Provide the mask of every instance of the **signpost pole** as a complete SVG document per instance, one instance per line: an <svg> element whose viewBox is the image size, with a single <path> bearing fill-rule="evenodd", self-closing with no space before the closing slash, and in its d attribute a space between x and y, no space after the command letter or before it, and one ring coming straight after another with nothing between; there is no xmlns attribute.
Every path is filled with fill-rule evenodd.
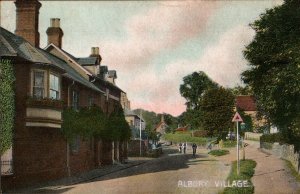
<svg viewBox="0 0 300 194"><path fill-rule="evenodd" d="M240 116L238 112L236 112L232 120L232 122L236 122L237 133L236 137L237 145L237 175L239 175L240 169L239 151L239 122L243 122L243 120L241 116Z"/></svg>
<svg viewBox="0 0 300 194"><path fill-rule="evenodd" d="M240 169L239 153L239 126L238 121L236 121L237 131L237 175L239 175Z"/></svg>

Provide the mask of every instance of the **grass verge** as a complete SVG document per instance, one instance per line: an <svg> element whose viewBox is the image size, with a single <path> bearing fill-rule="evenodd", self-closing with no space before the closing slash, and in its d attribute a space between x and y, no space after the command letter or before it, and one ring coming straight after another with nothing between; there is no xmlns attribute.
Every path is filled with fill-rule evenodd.
<svg viewBox="0 0 300 194"><path fill-rule="evenodd" d="M171 133L167 133L169 134L165 134L164 137L165 140L179 143L182 142L188 142L195 143L199 146L200 145L205 145L212 139L210 138L197 137L193 137L192 138L191 133L177 133L173 134Z"/></svg>
<svg viewBox="0 0 300 194"><path fill-rule="evenodd" d="M283 159L285 161L286 165L290 170L292 176L296 178L295 179L299 182L300 182L300 175L296 170L295 168L290 161Z"/></svg>
<svg viewBox="0 0 300 194"><path fill-rule="evenodd" d="M224 148L226 148L236 147L237 142L236 141L232 141L228 140L226 142L225 140L223 144Z"/></svg>
<svg viewBox="0 0 300 194"><path fill-rule="evenodd" d="M239 181L239 180L243 181L247 181L247 185L250 187L226 187L223 193L224 194L253 194L254 192L254 186L252 185L251 178L254 174L254 170L256 165L256 162L252 160L247 160L241 160L240 163L240 173L241 174L237 175L237 161L232 162L232 168L230 173L227 179L228 182L232 185L234 181Z"/></svg>
<svg viewBox="0 0 300 194"><path fill-rule="evenodd" d="M216 156L220 156L224 155L229 154L229 150L217 149L218 150L213 150L208 153L209 154Z"/></svg>

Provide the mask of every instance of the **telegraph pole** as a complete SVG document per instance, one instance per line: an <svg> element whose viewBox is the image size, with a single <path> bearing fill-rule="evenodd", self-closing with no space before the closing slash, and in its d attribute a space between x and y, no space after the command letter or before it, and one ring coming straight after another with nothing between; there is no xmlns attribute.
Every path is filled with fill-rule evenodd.
<svg viewBox="0 0 300 194"><path fill-rule="evenodd" d="M141 115L141 109L140 111L140 158L142 155L142 144L141 133L142 123L141 118L142 120Z"/></svg>

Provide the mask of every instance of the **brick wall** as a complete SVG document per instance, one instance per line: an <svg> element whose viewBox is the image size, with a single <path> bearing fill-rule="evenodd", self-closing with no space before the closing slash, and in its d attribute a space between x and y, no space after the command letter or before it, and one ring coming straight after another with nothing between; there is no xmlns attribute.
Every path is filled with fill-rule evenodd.
<svg viewBox="0 0 300 194"><path fill-rule="evenodd" d="M130 140L128 143L128 156L139 156L140 152L140 140ZM143 157L146 153L147 149L145 144L145 140L144 142L143 140L141 145L142 145L141 151L142 149L142 155Z"/></svg>
<svg viewBox="0 0 300 194"><path fill-rule="evenodd" d="M26 100L30 85L30 64L15 64L16 82L16 112L14 133L13 142L13 161L14 175L3 177L3 185L4 189L18 187L32 184L43 181L60 178L66 175L66 143L59 129L50 128L42 127L44 128L36 127L25 127L26 107Z"/></svg>
<svg viewBox="0 0 300 194"><path fill-rule="evenodd" d="M86 171L90 170L95 168L95 151L94 147L93 142L92 140L86 140L80 139L80 143L79 148L77 152L70 151L70 167L71 175L73 175Z"/></svg>
<svg viewBox="0 0 300 194"><path fill-rule="evenodd" d="M105 140L101 140L100 143L100 147L99 151L100 157L100 161L101 165L109 165L113 163L112 158L112 141Z"/></svg>

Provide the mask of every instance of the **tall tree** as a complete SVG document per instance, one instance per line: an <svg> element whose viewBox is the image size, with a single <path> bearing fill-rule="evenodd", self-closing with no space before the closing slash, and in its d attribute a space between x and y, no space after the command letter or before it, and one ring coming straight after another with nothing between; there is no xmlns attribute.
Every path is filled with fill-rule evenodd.
<svg viewBox="0 0 300 194"><path fill-rule="evenodd" d="M253 41L247 46L244 52L245 58L249 61L250 69L242 73L242 80L251 87L253 91L262 114L268 118L273 123L279 126L281 130L290 133L292 124L299 120L300 114L300 35L300 0L286 0L282 5L268 10L257 20L250 25L255 30L256 34Z"/></svg>
<svg viewBox="0 0 300 194"><path fill-rule="evenodd" d="M212 89L208 90L204 95L201 101L201 108L203 112L203 127L205 130L209 130L211 135L215 134L221 136L223 132L227 132L229 128L232 128L232 124L231 120L233 115L234 100L234 96L230 90L222 87L214 89Z"/></svg>
<svg viewBox="0 0 300 194"><path fill-rule="evenodd" d="M211 88L216 88L218 85L209 78L204 72L200 71L201 72L194 72L191 74L184 77L183 80L184 83L180 85L180 94L187 100L186 105L187 105L187 109L194 109L198 110L200 106L200 100L203 95L205 91Z"/></svg>

